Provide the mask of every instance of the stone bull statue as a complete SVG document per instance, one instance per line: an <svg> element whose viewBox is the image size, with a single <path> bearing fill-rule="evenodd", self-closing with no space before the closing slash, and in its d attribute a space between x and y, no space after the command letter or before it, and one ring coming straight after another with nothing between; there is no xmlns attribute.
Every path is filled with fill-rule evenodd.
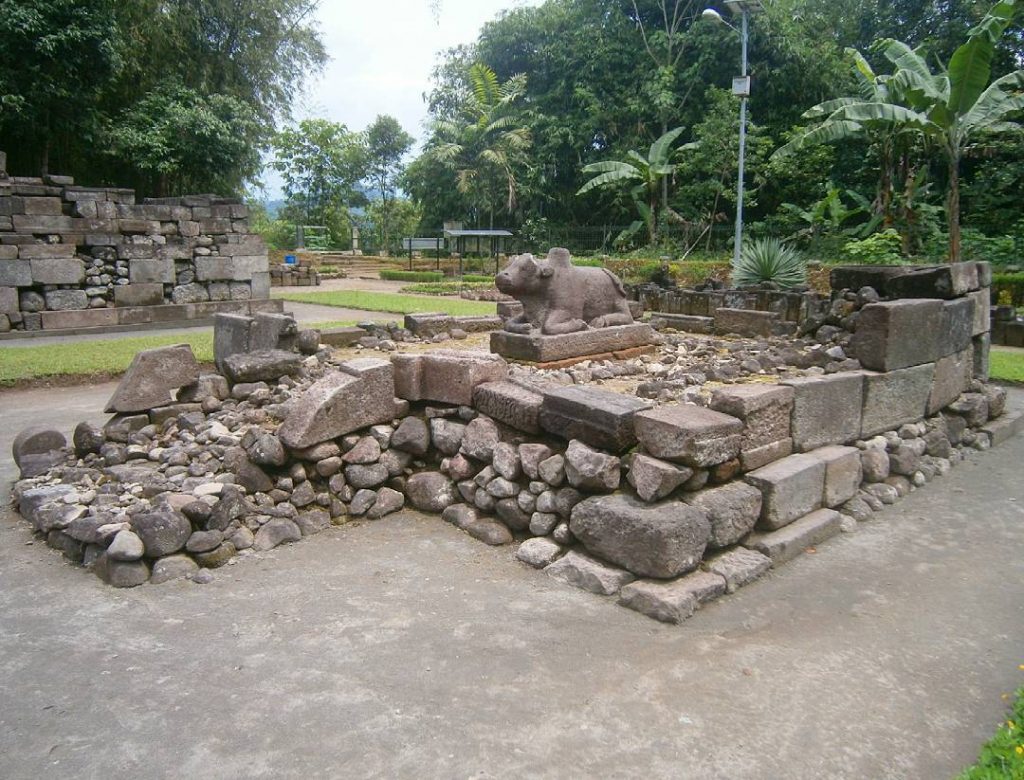
<svg viewBox="0 0 1024 780"><path fill-rule="evenodd" d="M595 328L632 324L633 320L622 283L614 274L604 268L572 266L568 249L552 248L546 259L539 261L531 254L518 255L494 279L499 291L517 298L523 305L523 313L505 323L505 331L524 334L537 330L544 335L564 334Z"/></svg>

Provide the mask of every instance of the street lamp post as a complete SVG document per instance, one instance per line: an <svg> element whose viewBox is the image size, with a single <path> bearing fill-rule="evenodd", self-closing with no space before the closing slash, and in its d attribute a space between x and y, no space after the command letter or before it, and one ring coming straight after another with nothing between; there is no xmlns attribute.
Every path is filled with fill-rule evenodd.
<svg viewBox="0 0 1024 780"><path fill-rule="evenodd" d="M734 242L734 265L739 262L742 247L745 156L747 102L750 90L750 83L748 75L748 26L750 13L759 6L758 0L725 0L725 5L732 13L740 16L740 29L725 20L716 10L708 8L702 12L702 18L725 25L739 33L741 40L741 77L733 82L733 92L741 97L740 111L737 194Z"/></svg>

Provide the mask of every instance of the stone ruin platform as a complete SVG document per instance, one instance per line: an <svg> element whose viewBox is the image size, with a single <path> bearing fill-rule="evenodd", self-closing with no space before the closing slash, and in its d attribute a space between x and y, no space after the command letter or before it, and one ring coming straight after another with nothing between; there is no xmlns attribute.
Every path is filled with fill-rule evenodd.
<svg viewBox="0 0 1024 780"><path fill-rule="evenodd" d="M558 335L518 334L505 331L492 332L490 340L490 351L511 360L543 364L570 362L599 359L621 359L641 354L643 348L649 347L657 343L654 331L648 324L635 323L630 325L614 326Z"/></svg>

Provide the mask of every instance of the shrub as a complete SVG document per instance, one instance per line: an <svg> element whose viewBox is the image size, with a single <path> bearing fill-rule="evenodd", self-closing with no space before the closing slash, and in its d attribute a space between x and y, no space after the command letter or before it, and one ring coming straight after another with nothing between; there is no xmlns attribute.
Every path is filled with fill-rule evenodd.
<svg viewBox="0 0 1024 780"><path fill-rule="evenodd" d="M484 283L492 285L494 284L494 276L492 275L464 274L461 278L462 282L471 284Z"/></svg>
<svg viewBox="0 0 1024 780"><path fill-rule="evenodd" d="M406 293L433 295L457 295L466 290L494 290L493 283L489 280L485 282L462 282L454 281L419 283L410 284L401 288L401 292Z"/></svg>
<svg viewBox="0 0 1024 780"><path fill-rule="evenodd" d="M902 242L900 234L895 229L888 229L856 241L851 241L844 246L842 250L848 262L861 265L898 265L906 263L901 254Z"/></svg>
<svg viewBox="0 0 1024 780"><path fill-rule="evenodd" d="M1005 300L1007 304L1016 307L1024 307L1024 273L997 273L993 275L992 290L992 303L1001 303Z"/></svg>
<svg viewBox="0 0 1024 780"><path fill-rule="evenodd" d="M385 269L380 271L380 278L384 280L395 281L426 282L441 282L444 277L444 273L437 271L407 271L399 270Z"/></svg>
<svg viewBox="0 0 1024 780"><path fill-rule="evenodd" d="M987 261L996 266L1003 266L1021 262L1022 256L1016 245L1016 239L1010 235L991 237L973 229L965 228L962 235L962 260L968 260Z"/></svg>
<svg viewBox="0 0 1024 780"><path fill-rule="evenodd" d="M752 240L743 246L739 260L732 268L732 280L734 285L739 286L754 285L765 282L771 282L782 288L791 288L806 283L806 263L802 256L793 248L774 238Z"/></svg>

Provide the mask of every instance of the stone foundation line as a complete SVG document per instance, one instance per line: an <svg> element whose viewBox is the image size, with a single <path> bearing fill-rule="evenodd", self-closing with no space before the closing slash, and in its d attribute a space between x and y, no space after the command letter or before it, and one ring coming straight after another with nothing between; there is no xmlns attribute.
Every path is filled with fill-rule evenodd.
<svg viewBox="0 0 1024 780"><path fill-rule="evenodd" d="M689 403L619 394L591 384L556 385L516 372L499 356L447 349L334 362L314 331L299 331L289 316L219 316L214 340L218 374L201 375L187 344L139 353L108 404L113 416L102 429L81 423L68 445L62 433L43 428L25 430L16 440L13 454L23 474L13 493L20 513L49 544L118 588L185 577L203 583L221 564L309 536L352 518L377 519L407 506L441 516L484 543L502 545L522 538L516 557L561 581L617 598L619 603L660 620L676 623L713 598L741 587L949 470L969 452L998 444L1024 427L1024 415L1004 413L1006 392L976 377L974 302L967 298L863 302L848 347L867 369L785 378L776 383L722 384Z"/></svg>

